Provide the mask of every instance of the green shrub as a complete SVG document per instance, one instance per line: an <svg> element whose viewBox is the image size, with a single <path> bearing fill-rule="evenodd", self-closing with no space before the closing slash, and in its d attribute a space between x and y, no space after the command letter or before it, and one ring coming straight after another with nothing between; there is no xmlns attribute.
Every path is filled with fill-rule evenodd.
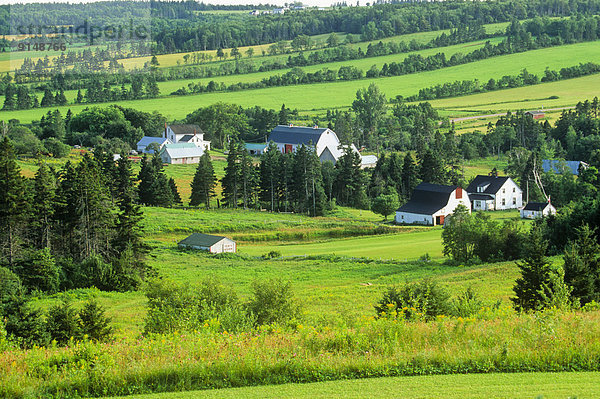
<svg viewBox="0 0 600 399"><path fill-rule="evenodd" d="M3 308L4 304L11 300L11 298L21 296L23 289L19 277L14 273L10 270L4 267L0 267L0 315L4 314L3 313Z"/></svg>
<svg viewBox="0 0 600 399"><path fill-rule="evenodd" d="M79 327L81 335L87 336L90 340L97 341L108 341L112 336L114 330L110 326L111 319L105 316L105 310L93 299L86 303L79 313Z"/></svg>
<svg viewBox="0 0 600 399"><path fill-rule="evenodd" d="M261 325L286 322L299 317L300 311L300 307L293 295L290 282L284 282L279 279L270 279L266 281L254 281L252 285L253 291L253 296L247 305L247 309L256 316L257 323Z"/></svg>
<svg viewBox="0 0 600 399"><path fill-rule="evenodd" d="M59 304L52 307L49 311L47 316L46 327L51 339L56 341L60 345L64 345L71 339L79 339L81 336L81 321L78 314L69 301L65 299Z"/></svg>
<svg viewBox="0 0 600 399"><path fill-rule="evenodd" d="M36 309L32 309L23 297L14 297L6 304L4 309L5 313L5 327L9 337L12 337L21 347L29 348L35 345L45 345L48 341L48 334L46 329L46 325L43 320L41 311Z"/></svg>
<svg viewBox="0 0 600 399"><path fill-rule="evenodd" d="M198 287L182 286L168 280L154 280L149 283L146 290L146 295L148 299L148 310L145 322L145 333L168 333L178 331L189 331L200 329L207 320L215 319L219 321L221 328L230 331L237 331L249 328L253 325L253 321L240 306L239 301L235 293L215 278L207 278Z"/></svg>
<svg viewBox="0 0 600 399"><path fill-rule="evenodd" d="M263 255L262 254L263 259L270 259L277 258L282 256L280 252L278 251L273 250Z"/></svg>
<svg viewBox="0 0 600 399"><path fill-rule="evenodd" d="M469 317L475 314L482 308L483 302L479 298L477 294L472 287L468 287L463 293L459 294L457 298L452 301L452 315L458 317L462 317L464 318Z"/></svg>
<svg viewBox="0 0 600 399"><path fill-rule="evenodd" d="M419 282L408 283L402 286L394 287L389 287L382 297L374 307L378 317L387 317L391 316L412 319L417 319L423 317L426 319L432 319L439 315L450 315L452 310L451 305L449 300L450 296L447 291L433 280L424 280Z"/></svg>

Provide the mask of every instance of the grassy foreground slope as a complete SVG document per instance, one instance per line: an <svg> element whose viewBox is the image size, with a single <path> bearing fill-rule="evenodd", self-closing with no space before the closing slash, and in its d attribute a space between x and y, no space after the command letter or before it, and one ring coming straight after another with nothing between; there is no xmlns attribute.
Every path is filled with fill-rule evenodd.
<svg viewBox="0 0 600 399"><path fill-rule="evenodd" d="M541 398L545 399L584 398L591 398L596 396L600 379L600 372L574 372L572 373L530 373L420 376L380 378L334 381L305 384L291 384L171 393L139 396L129 396L129 398L168 399L215 398L256 398L277 397L282 399L306 397L315 398L382 398L401 397L406 399L415 398L443 399L496 398Z"/></svg>
<svg viewBox="0 0 600 399"><path fill-rule="evenodd" d="M389 99L399 94L405 96L416 94L422 88L445 82L476 78L484 82L492 78L497 79L505 75L516 75L525 67L531 73L542 74L546 67L554 69L575 65L581 62L597 62L600 57L600 41L535 50L527 52L496 57L463 65L436 70L401 76L305 85L277 87L245 91L208 93L190 96L172 96L149 100L127 101L117 102L121 106L134 108L143 111L159 111L169 119L183 118L195 109L220 101L239 104L245 107L257 105L267 108L278 109L283 103L292 108L297 108L301 111L323 111L327 109L346 108L350 106L355 97L357 89L375 82ZM14 118L24 122L38 120L48 109L20 110L0 113L0 118L5 120ZM572 91L571 96L578 99L595 96L599 84L583 86L583 91ZM58 107L64 114L70 107L75 114L90 105L83 105ZM523 88L529 93L525 98L533 96L538 99L538 86ZM568 86L575 84L578 80L574 79L550 84L562 84ZM598 82L599 76L595 75L587 78ZM104 103L100 106L105 106L110 103ZM530 106L524 103L523 107Z"/></svg>

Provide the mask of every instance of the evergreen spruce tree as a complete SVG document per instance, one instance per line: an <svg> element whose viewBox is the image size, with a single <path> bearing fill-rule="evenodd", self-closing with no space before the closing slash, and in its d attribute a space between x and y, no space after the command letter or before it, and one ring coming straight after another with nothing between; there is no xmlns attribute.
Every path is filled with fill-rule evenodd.
<svg viewBox="0 0 600 399"><path fill-rule="evenodd" d="M16 96L16 87L12 84L8 84L5 90L5 99L2 110L14 110L16 107L15 94Z"/></svg>
<svg viewBox="0 0 600 399"><path fill-rule="evenodd" d="M54 105L54 97L50 89L46 88L44 90L44 94L42 98L40 106L44 107L48 107Z"/></svg>
<svg viewBox="0 0 600 399"><path fill-rule="evenodd" d="M38 248L50 248L53 229L56 189L56 181L54 175L46 163L41 163L39 168L35 175L33 187L34 190L32 208L32 217L31 224L33 232L33 239L34 245Z"/></svg>
<svg viewBox="0 0 600 399"><path fill-rule="evenodd" d="M78 222L77 214L73 211L77 206L77 173L73 164L69 160L60 172L60 177L56 192L56 205L54 215L57 225L57 239L53 248L57 252L62 256L76 259L77 252L76 237L76 230Z"/></svg>
<svg viewBox="0 0 600 399"><path fill-rule="evenodd" d="M21 176L20 171L12 145L6 136L0 142L0 262L7 263L11 268L19 254L21 246L25 239L23 229L28 218L29 204L25 179Z"/></svg>
<svg viewBox="0 0 600 399"><path fill-rule="evenodd" d="M32 106L32 100L29 87L23 86L18 86L17 91L17 98L16 105L17 109L30 109Z"/></svg>
<svg viewBox="0 0 600 399"><path fill-rule="evenodd" d="M168 207L173 206L173 194L169 185L167 177L163 169L162 160L159 155L155 153L152 160L153 170L155 174L155 178L154 183L151 187L153 198L151 205L157 206Z"/></svg>
<svg viewBox="0 0 600 399"><path fill-rule="evenodd" d="M82 103L84 99L83 94L82 96L81 90L78 90L75 102L78 104Z"/></svg>
<svg viewBox="0 0 600 399"><path fill-rule="evenodd" d="M105 310L94 300L89 300L78 313L79 319L79 328L81 334L87 336L90 340L103 342L109 340L113 334L113 330L110 326L111 319L105 315Z"/></svg>
<svg viewBox="0 0 600 399"><path fill-rule="evenodd" d="M336 178L334 182L334 196L340 205L352 206L356 205L355 200L360 197L357 194L364 189L365 180L361 168L361 160L359 155L349 147L345 147L343 155L338 160L335 166L336 170Z"/></svg>
<svg viewBox="0 0 600 399"><path fill-rule="evenodd" d="M94 159L86 155L76 168L75 190L76 194L76 206L72 211L76 213L77 221L76 233L77 243L77 251L75 259L85 259L95 254L108 258L111 252L111 233L114 228L114 209L108 194L109 190L103 183L100 168Z"/></svg>
<svg viewBox="0 0 600 399"><path fill-rule="evenodd" d="M142 158L140 171L138 175L138 179L140 182L138 188L138 196L140 204L148 205L152 205L154 201L153 200L153 193L152 189L156 184L156 174L154 170L154 164L148 160L147 156L145 153Z"/></svg>
<svg viewBox="0 0 600 399"><path fill-rule="evenodd" d="M278 149L276 144L270 141L266 152L262 154L260 166L260 200L270 204L270 210L275 211L278 207L278 198L279 200L278 189L279 169L280 167L282 154Z"/></svg>
<svg viewBox="0 0 600 399"><path fill-rule="evenodd" d="M242 202L244 209L248 209L250 207L254 207L258 202L259 181L257 171L253 164L252 159L247 150L244 143L240 142L238 145L238 151L240 154L240 174L241 186Z"/></svg>
<svg viewBox="0 0 600 399"><path fill-rule="evenodd" d="M239 151L239 147L235 142L231 142L227 159L227 165L225 168L225 174L222 179L223 197L226 206L230 207L237 208L241 194L240 190L241 178L241 157Z"/></svg>
<svg viewBox="0 0 600 399"><path fill-rule="evenodd" d="M173 199L173 203L178 205L182 205L182 200L180 195L175 181L173 178L169 178L169 179L168 183L172 193Z"/></svg>
<svg viewBox="0 0 600 399"><path fill-rule="evenodd" d="M409 199L410 196L415 187L419 184L418 173L418 169L414 159L409 151L404 158L404 162L402 172L402 187L401 194L404 199Z"/></svg>
<svg viewBox="0 0 600 399"><path fill-rule="evenodd" d="M131 161L126 157L121 157L117 163L117 172L116 185L118 189L118 204L119 212L115 223L116 233L112 243L113 257L120 260L113 265L114 276L112 289L123 291L136 288L140 280L144 278L148 270L145 261L145 257L149 250L147 245L142 241L142 228L141 223L143 216L140 206L136 204L135 199L136 193L134 188L133 175L131 168ZM128 262L121 261L126 255Z"/></svg>
<svg viewBox="0 0 600 399"><path fill-rule="evenodd" d="M433 151L428 149L425 152L421 160L420 171L420 177L423 181L428 183L443 184L446 182L446 172L442 160L433 153Z"/></svg>
<svg viewBox="0 0 600 399"><path fill-rule="evenodd" d="M209 152L205 151L201 157L195 174L191 186L190 206L199 206L203 202L208 210L210 207L210 198L215 196L215 187L217 181L212 163Z"/></svg>
<svg viewBox="0 0 600 399"><path fill-rule="evenodd" d="M579 299L580 303L584 305L592 301L600 302L600 245L597 240L596 235L596 229L591 229L588 225L584 225L577 230L577 238L568 245L564 255L564 260L565 282L573 288L572 295Z"/></svg>
<svg viewBox="0 0 600 399"><path fill-rule="evenodd" d="M556 271L546 257L547 244L539 227L533 227L530 232L528 239L525 245L525 255L522 262L518 262L517 265L521 272L521 277L518 278L513 289L516 295L512 300L517 310L530 311L541 310L548 306L557 293L553 290L558 286L556 276Z"/></svg>

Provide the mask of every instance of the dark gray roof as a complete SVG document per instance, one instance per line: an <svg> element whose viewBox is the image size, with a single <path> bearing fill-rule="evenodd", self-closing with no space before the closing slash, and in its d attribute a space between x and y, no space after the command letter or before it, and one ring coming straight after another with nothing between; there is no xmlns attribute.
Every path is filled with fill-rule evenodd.
<svg viewBox="0 0 600 399"><path fill-rule="evenodd" d="M468 194L469 198L471 201L476 200L484 200L486 201L495 199L490 195L486 194Z"/></svg>
<svg viewBox="0 0 600 399"><path fill-rule="evenodd" d="M222 236L209 235L200 233L194 233L189 236L183 240L178 243L178 245L197 246L205 247L209 247L213 245L226 238Z"/></svg>
<svg viewBox="0 0 600 399"><path fill-rule="evenodd" d="M180 142L187 142L193 138L195 136L192 134L186 134L188 135L184 135L179 141Z"/></svg>
<svg viewBox="0 0 600 399"><path fill-rule="evenodd" d="M550 203L544 202L529 202L523 209L523 210L530 211L543 211L549 204Z"/></svg>
<svg viewBox="0 0 600 399"><path fill-rule="evenodd" d="M169 125L169 126L174 133L179 135L180 134L203 134L203 132L199 126L195 124L182 124L178 125Z"/></svg>
<svg viewBox="0 0 600 399"><path fill-rule="evenodd" d="M328 130L327 128L318 128L295 126L277 125L271 132L269 136L269 141L272 141L276 143L291 144L308 144L312 142L313 145L316 145L319 139L324 132Z"/></svg>
<svg viewBox="0 0 600 399"><path fill-rule="evenodd" d="M539 114L543 115L545 114L544 111L537 110L534 110L530 111L526 111L525 114L536 115L541 115Z"/></svg>
<svg viewBox="0 0 600 399"><path fill-rule="evenodd" d="M455 191L459 186L449 186L426 183L421 183L414 189L409 202L400 207L397 211L402 212L431 215L446 206L449 200L451 193Z"/></svg>
<svg viewBox="0 0 600 399"><path fill-rule="evenodd" d="M480 186L490 184L482 193L495 195L502 186L510 178L506 176L490 176L478 175L469 185L466 190L469 194L478 192L477 188Z"/></svg>

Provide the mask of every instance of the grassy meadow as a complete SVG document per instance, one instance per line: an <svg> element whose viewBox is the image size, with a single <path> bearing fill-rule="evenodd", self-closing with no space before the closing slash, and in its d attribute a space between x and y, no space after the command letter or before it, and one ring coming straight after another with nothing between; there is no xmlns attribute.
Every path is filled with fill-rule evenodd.
<svg viewBox="0 0 600 399"><path fill-rule="evenodd" d="M392 397L401 397L407 399L427 398L434 399L476 399L484 397L489 399L526 398L561 399L568 398L591 398L595 396L600 373L596 372L572 372L570 373L512 373L440 375L378 378L320 382L305 384L285 384L273 386L265 386L157 394L151 395L135 395L131 398L165 399L218 398L224 399L235 398L257 398L276 397L284 399L290 398L309 397L318 399L325 398L340 397L361 399L366 397L386 399Z"/></svg>

